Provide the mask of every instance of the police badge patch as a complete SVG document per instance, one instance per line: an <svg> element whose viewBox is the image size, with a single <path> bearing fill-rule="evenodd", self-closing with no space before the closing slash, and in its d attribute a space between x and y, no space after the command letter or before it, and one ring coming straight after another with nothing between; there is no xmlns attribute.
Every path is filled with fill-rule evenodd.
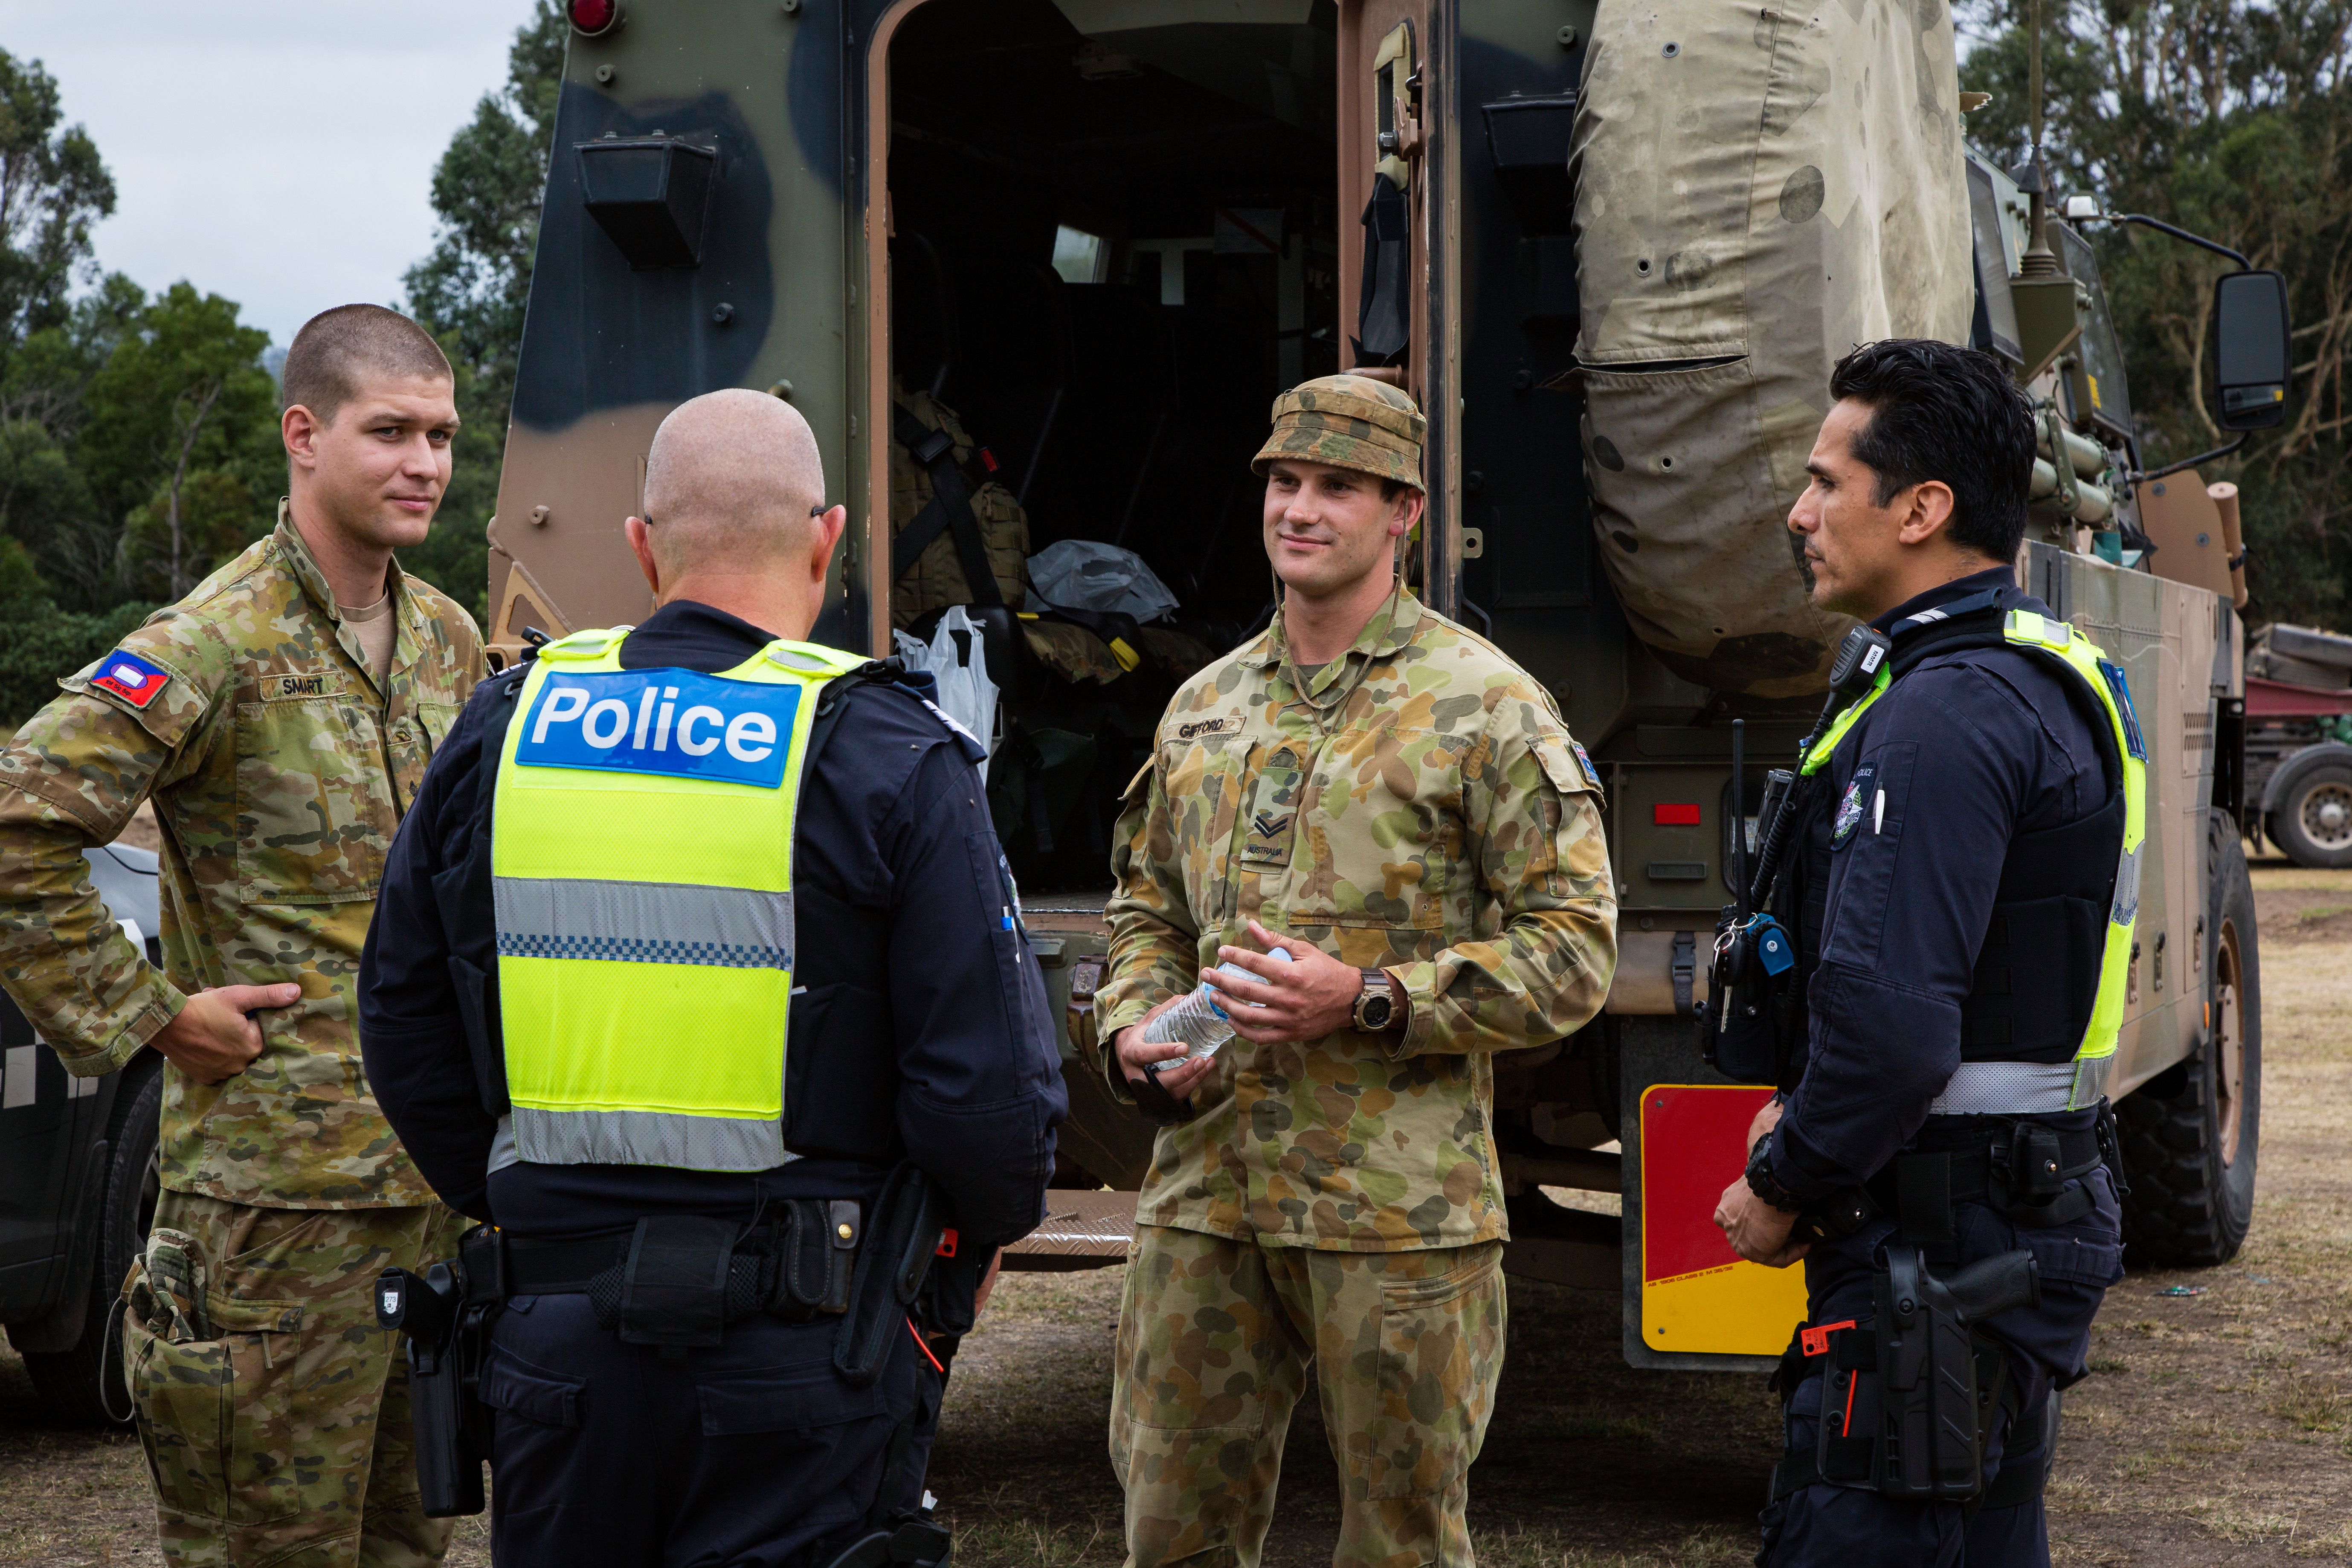
<svg viewBox="0 0 2352 1568"><path fill-rule="evenodd" d="M1856 772L1836 809L1833 819L1831 847L1832 850L1842 848L1849 840L1864 815L1864 799L1874 780L1874 767L1865 764Z"/></svg>

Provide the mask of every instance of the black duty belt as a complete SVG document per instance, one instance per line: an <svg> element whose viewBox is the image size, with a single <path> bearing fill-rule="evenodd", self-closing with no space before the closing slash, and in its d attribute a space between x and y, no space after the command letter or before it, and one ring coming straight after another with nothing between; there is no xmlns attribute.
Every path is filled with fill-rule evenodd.
<svg viewBox="0 0 2352 1568"><path fill-rule="evenodd" d="M1807 1210L1801 1225L1816 1238L1852 1235L1882 1215L1896 1218L1906 1237L1923 1247L1948 1243L1956 1235L1955 1205L1973 1202L1988 1205L2015 1225L2036 1229L2068 1224L2090 1212L2096 1200L2087 1184L2072 1184L2107 1161L2106 1143L2098 1128L2069 1131L2030 1119L1983 1117L1931 1117L1916 1141L1861 1189L1848 1189Z"/></svg>
<svg viewBox="0 0 2352 1568"><path fill-rule="evenodd" d="M861 1205L848 1200L800 1199L769 1204L761 1221L749 1227L711 1215L650 1216L631 1228L561 1240L505 1238L505 1296L586 1295L604 1325L623 1328L630 1342L663 1342L667 1335L638 1342L635 1319L712 1317L688 1343L707 1343L715 1327L760 1314L798 1321L846 1311L864 1229Z"/></svg>

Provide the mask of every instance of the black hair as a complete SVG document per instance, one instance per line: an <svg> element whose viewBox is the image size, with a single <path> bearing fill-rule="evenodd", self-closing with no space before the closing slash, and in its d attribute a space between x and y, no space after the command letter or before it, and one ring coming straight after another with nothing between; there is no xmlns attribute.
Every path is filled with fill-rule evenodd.
<svg viewBox="0 0 2352 1568"><path fill-rule="evenodd" d="M2036 439L2032 407L2000 360L1979 351L1931 340L1891 339L1859 346L1836 363L1829 385L1833 400L1851 399L1870 408L1870 416L1852 441L1853 455L1877 476L1877 504L1885 507L1898 491L1931 479L1949 487L1955 506L1946 532L1953 542L2004 563L2014 558L2025 531Z"/></svg>

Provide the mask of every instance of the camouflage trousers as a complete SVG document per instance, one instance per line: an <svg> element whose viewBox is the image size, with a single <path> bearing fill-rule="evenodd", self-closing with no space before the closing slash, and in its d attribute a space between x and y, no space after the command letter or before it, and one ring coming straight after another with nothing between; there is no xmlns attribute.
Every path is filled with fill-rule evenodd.
<svg viewBox="0 0 2352 1568"><path fill-rule="evenodd" d="M441 1205L341 1211L261 1208L172 1190L162 1193L147 1248L125 1280L124 1365L155 1490L161 1545L167 1562L196 1568L349 1568L439 1563L454 1527L422 1515L412 1448L406 1373L395 1336L374 1326L372 1282L389 1265L418 1269L453 1254L467 1220Z"/></svg>
<svg viewBox="0 0 2352 1568"><path fill-rule="evenodd" d="M1469 1568L1473 1559L1465 1521L1468 1469L1484 1439L1503 1358L1507 1308L1499 1243L1382 1254L1281 1247L1171 1227L1139 1226L1122 1301L1109 1431L1112 1463L1124 1486L1129 1568L1173 1563L1252 1568L1258 1561L1276 1499L1285 1434L1311 1363L1317 1372L1321 1414L1343 1481L1343 1516L1333 1561L1337 1568Z"/></svg>

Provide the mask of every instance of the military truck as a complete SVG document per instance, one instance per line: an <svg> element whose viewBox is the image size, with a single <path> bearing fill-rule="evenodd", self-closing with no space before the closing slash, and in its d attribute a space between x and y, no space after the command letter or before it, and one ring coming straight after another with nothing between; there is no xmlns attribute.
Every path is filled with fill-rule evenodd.
<svg viewBox="0 0 2352 1568"><path fill-rule="evenodd" d="M2126 668L2150 750L2149 837L2125 1036L2116 1073L2132 1176L2130 1244L2144 1261L2215 1262L2235 1251L2250 1220L2260 1116L2260 1006L2253 905L2242 854L2242 634L2229 596L2230 552L2193 473L2147 468L2085 225L2108 220L2087 197L2062 222L2032 168L2015 177L1965 144L1949 16L1931 3L1890 23L1686 0L1638 8L1547 0L571 0L572 26L490 555L488 636L508 661L539 634L636 622L649 607L619 525L639 505L648 439L671 407L714 387L763 388L807 415L851 524L816 637L839 647L890 654L911 398L955 411L968 483L1010 495L1032 549L1076 539L1133 551L1180 602L1157 628L1097 616L1079 625L1117 659L1045 658L1044 630L1072 620L1033 594L967 607L1001 700L989 790L1064 1029L1073 1108L1050 1221L1014 1265L1081 1268L1120 1257L1151 1130L1103 1089L1091 1002L1104 968L1109 826L1175 683L1272 614L1250 459L1278 388L1347 366L1407 386L1429 415L1427 524L1411 568L1427 604L1490 637L1547 684L1604 775L1622 944L1605 1013L1572 1038L1498 1060L1492 1144L1518 1274L1622 1293L1625 1357L1640 1367L1761 1367L1801 1310L1801 1280L1736 1261L1706 1219L1763 1089L1711 1072L1692 1025L1735 835L1752 840L1765 769L1792 759L1846 622L1812 609L1785 525L1837 353L1871 336L1937 335L2002 354L2038 405L2043 452L2019 578ZM2274 418L2285 390L2284 289L2243 266L2217 285L2218 417L2231 428ZM1733 720L1744 721L1746 776L1731 777Z"/></svg>

